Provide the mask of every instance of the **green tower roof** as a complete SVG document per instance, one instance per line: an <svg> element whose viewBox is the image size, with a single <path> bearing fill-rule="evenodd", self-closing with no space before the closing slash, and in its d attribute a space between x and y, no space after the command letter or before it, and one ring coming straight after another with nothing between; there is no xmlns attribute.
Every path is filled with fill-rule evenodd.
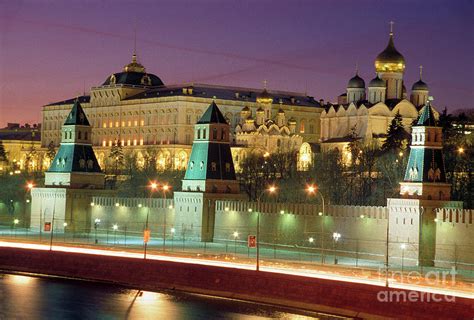
<svg viewBox="0 0 474 320"><path fill-rule="evenodd" d="M419 126L436 126L436 122L432 108L429 102L427 102L423 108L422 110L419 118L416 125Z"/></svg>
<svg viewBox="0 0 474 320"><path fill-rule="evenodd" d="M225 118L220 111L214 101L211 104L197 123L200 124L219 123L223 124L227 124L227 122Z"/></svg>
<svg viewBox="0 0 474 320"><path fill-rule="evenodd" d="M76 99L72 108L64 124L65 125L77 125L90 126L90 124L80 104L78 99Z"/></svg>

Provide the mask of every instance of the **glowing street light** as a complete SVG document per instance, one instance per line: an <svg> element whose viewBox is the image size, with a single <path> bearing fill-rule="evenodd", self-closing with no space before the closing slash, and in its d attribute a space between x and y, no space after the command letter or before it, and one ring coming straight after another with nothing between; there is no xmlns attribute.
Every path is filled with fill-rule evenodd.
<svg viewBox="0 0 474 320"><path fill-rule="evenodd" d="M333 235L333 243L334 259L334 264L337 264L338 262L336 250L336 245L338 241L341 237L341 234L337 232L334 232Z"/></svg>
<svg viewBox="0 0 474 320"><path fill-rule="evenodd" d="M261 197L267 192L270 194L275 194L277 190L276 186L272 185L271 185L266 189L262 190L261 192L257 198L257 225L256 246L256 271L259 271L260 265L260 248L259 250L260 242L260 238L259 240L260 232L260 211L261 205L260 207ZM252 213L252 211L251 207L247 210Z"/></svg>
<svg viewBox="0 0 474 320"><path fill-rule="evenodd" d="M464 149L463 147L459 147L458 149L458 153L461 154L463 154L465 150Z"/></svg>
<svg viewBox="0 0 474 320"><path fill-rule="evenodd" d="M402 261L401 268L403 274L404 264L404 254L406 247L406 243L405 245L404 243L400 245L400 247L402 251Z"/></svg>
<svg viewBox="0 0 474 320"><path fill-rule="evenodd" d="M312 237L311 236L308 240L310 244L311 242L311 245L314 241L314 238Z"/></svg>
<svg viewBox="0 0 474 320"><path fill-rule="evenodd" d="M240 234L236 231L233 232L234 242L234 254L236 254L236 247L237 239L239 235Z"/></svg>
<svg viewBox="0 0 474 320"><path fill-rule="evenodd" d="M324 264L325 257L324 256L324 229L325 209L325 200L323 195L320 191L319 193L316 185L308 185L306 189L306 192L310 195L312 195L319 194L321 198L322 202L322 212L317 213L321 218L321 264Z"/></svg>
<svg viewBox="0 0 474 320"><path fill-rule="evenodd" d="M98 242L97 233L98 226L100 225L101 220L98 218L97 217L94 221L95 237L95 244L99 243Z"/></svg>
<svg viewBox="0 0 474 320"><path fill-rule="evenodd" d="M19 219L14 219L14 222L13 220L14 225L17 225L19 223Z"/></svg>
<svg viewBox="0 0 474 320"><path fill-rule="evenodd" d="M27 185L27 187L30 191L34 186L34 184L32 182L28 182Z"/></svg>

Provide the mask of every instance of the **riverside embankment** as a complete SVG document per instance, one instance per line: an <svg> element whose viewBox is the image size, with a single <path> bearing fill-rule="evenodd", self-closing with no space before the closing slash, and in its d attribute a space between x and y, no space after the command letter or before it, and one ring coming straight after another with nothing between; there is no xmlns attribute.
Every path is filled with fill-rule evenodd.
<svg viewBox="0 0 474 320"><path fill-rule="evenodd" d="M1 247L0 252L0 269L8 271L18 271L114 283L150 291L163 289L184 291L272 304L361 318L464 319L471 318L474 313L474 300L456 297L454 303L452 297L445 297L439 294L431 294L346 281L337 281L269 272L248 270L228 267L154 260L146 260L126 257L91 254ZM383 300L388 297L408 297L418 295L418 300L414 302L400 300L389 302Z"/></svg>

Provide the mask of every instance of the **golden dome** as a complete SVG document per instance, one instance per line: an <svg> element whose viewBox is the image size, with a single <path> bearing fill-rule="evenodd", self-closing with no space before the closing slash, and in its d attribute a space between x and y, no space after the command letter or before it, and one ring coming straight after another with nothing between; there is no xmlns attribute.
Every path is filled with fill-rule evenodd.
<svg viewBox="0 0 474 320"><path fill-rule="evenodd" d="M123 72L130 72L145 73L145 67L139 63L137 61L137 55L134 53L132 57L132 62L123 67Z"/></svg>
<svg viewBox="0 0 474 320"><path fill-rule="evenodd" d="M270 104L273 102L273 98L268 92L266 88L264 88L264 90L258 95L256 100L258 104L259 103L266 104Z"/></svg>
<svg viewBox="0 0 474 320"><path fill-rule="evenodd" d="M393 38L393 34L391 31L390 35L389 42L385 50L380 53L377 57L375 61L375 66L376 72L404 72L405 66L405 60L402 54L398 52L394 45Z"/></svg>

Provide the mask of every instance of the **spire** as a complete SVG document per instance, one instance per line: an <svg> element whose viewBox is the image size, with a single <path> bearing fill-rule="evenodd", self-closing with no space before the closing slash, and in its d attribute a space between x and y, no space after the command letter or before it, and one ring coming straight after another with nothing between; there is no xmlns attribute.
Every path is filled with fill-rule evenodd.
<svg viewBox="0 0 474 320"><path fill-rule="evenodd" d="M390 26L390 35L392 38L393 34L393 27L395 23L393 22L395 21L391 21L389 22Z"/></svg>
<svg viewBox="0 0 474 320"><path fill-rule="evenodd" d="M200 124L205 124L216 123L227 124L227 122L225 118L217 106L214 100L213 100L211 104L197 123Z"/></svg>
<svg viewBox="0 0 474 320"><path fill-rule="evenodd" d="M423 67L421 64L419 67L420 72L419 70L420 80L422 80L422 73Z"/></svg>
<svg viewBox="0 0 474 320"><path fill-rule="evenodd" d="M90 124L79 102L79 98L76 98L73 106L64 124L65 125L77 125L90 126Z"/></svg>
<svg viewBox="0 0 474 320"><path fill-rule="evenodd" d="M434 127L436 126L436 122L430 101L431 101L435 100L431 97L429 97L428 100L422 110L419 118L416 125L419 126L429 126Z"/></svg>

